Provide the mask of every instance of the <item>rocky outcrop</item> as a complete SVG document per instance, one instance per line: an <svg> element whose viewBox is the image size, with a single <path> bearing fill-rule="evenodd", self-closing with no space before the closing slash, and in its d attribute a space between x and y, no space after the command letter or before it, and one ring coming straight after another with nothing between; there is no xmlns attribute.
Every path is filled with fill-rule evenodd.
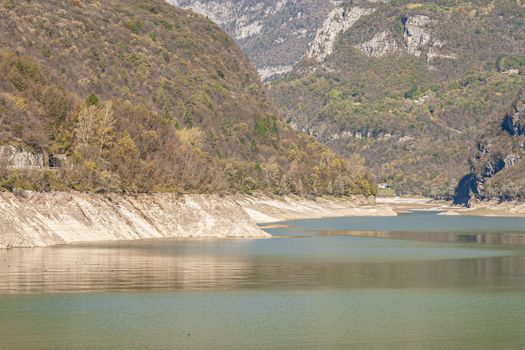
<svg viewBox="0 0 525 350"><path fill-rule="evenodd" d="M409 16L402 16L401 20L403 27L403 34L402 39L398 37L398 33L391 30L382 31L375 34L370 40L362 42L353 46L369 57L379 57L398 52L401 53L405 52L416 57L420 57L424 51L429 53L428 60L432 60L438 57L446 57L440 51L444 44L442 41L436 40L432 37L432 27L435 21L429 17L424 15L413 15ZM335 28L330 30L331 34L336 31L333 29L339 29L339 25ZM402 46L398 45L398 39L402 42Z"/></svg>
<svg viewBox="0 0 525 350"><path fill-rule="evenodd" d="M433 22L428 16L418 15L409 17L405 17L402 19L404 27L404 39L405 47L409 54L419 57L422 53L422 48L426 46L430 43L431 37L431 26Z"/></svg>
<svg viewBox="0 0 525 350"><path fill-rule="evenodd" d="M402 20L404 27L404 33L403 37L406 51L410 54L419 57L426 51L427 66L431 69L436 69L433 65L434 61L441 59L453 60L457 58L456 54L445 52L445 42L434 37L432 28L436 23L436 21L427 16L421 15L415 15L408 17L403 17Z"/></svg>
<svg viewBox="0 0 525 350"><path fill-rule="evenodd" d="M417 57L426 57L428 67L432 70L434 61L441 59L457 59L456 55L446 51L446 42L436 38L433 34L433 27L437 22L426 15L413 15L411 16L402 16L401 21L403 25L403 35L400 39L397 33L391 30L383 31L375 34L370 40L362 42L353 46L369 57L381 57L387 55L396 53L401 54L405 53Z"/></svg>
<svg viewBox="0 0 525 350"><path fill-rule="evenodd" d="M333 10L330 13L320 29L317 32L315 39L311 45L309 50L307 56L321 62L323 61L332 54L337 37L349 29L363 16L368 15L374 12L374 9L370 8L364 8L356 7L349 9L342 7L338 7Z"/></svg>
<svg viewBox="0 0 525 350"><path fill-rule="evenodd" d="M476 201L480 201L493 199L487 192L486 183L497 176L505 170L510 169L519 164L525 151L525 91L521 90L509 109L505 115L501 124L497 130L488 130L486 135L478 142L475 154L469 160L469 173L460 183L456 192L455 203L470 206L474 205Z"/></svg>
<svg viewBox="0 0 525 350"><path fill-rule="evenodd" d="M525 94L522 90L520 93L521 98L517 98L515 102L512 105L511 109L507 112L505 116L502 124L502 128L510 135L515 136L525 136Z"/></svg>
<svg viewBox="0 0 525 350"><path fill-rule="evenodd" d="M0 146L0 160L7 168L16 169L36 169L44 167L44 156L41 152L36 154L20 149L18 149L12 146Z"/></svg>
<svg viewBox="0 0 525 350"><path fill-rule="evenodd" d="M394 53L398 50L398 45L396 41L392 38L388 32L382 32L377 34L369 41L354 46L363 52L366 55L370 57L379 57Z"/></svg>
<svg viewBox="0 0 525 350"><path fill-rule="evenodd" d="M50 154L39 152L31 152L8 145L6 146L0 146L0 166L4 166L8 169L32 169L55 168L60 168L66 166L68 162L66 154Z"/></svg>
<svg viewBox="0 0 525 350"><path fill-rule="evenodd" d="M478 149L476 155L469 160L470 173L463 178L457 188L454 203L469 206L475 205L476 201L480 201L491 199L487 193L485 185L487 181L495 177L503 171L513 167L521 160L521 155L513 153L505 154L499 150L497 151L489 144L478 144Z"/></svg>

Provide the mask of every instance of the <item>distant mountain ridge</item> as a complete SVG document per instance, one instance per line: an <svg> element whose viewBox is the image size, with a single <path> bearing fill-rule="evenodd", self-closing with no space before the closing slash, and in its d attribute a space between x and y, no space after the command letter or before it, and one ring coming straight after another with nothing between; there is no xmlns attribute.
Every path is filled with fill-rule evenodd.
<svg viewBox="0 0 525 350"><path fill-rule="evenodd" d="M256 66L263 80L271 79L291 71L295 65L303 58L308 50L310 43L314 41L317 31L332 11L337 7L338 1L297 0L298 1L282 0L277 1L271 0L244 0L240 1L230 0L165 0L178 7L192 10L208 17L219 25L234 37Z"/></svg>

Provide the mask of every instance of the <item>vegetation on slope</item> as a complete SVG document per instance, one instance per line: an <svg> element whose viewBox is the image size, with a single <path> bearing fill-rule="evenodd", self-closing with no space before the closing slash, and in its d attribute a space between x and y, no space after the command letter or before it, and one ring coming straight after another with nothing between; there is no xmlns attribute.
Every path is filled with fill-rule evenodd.
<svg viewBox="0 0 525 350"><path fill-rule="evenodd" d="M505 111L508 103L525 81L523 73L525 58L525 29L524 24L525 6L513 0L448 1L444 0L422 1L397 0L379 7L373 14L363 17L337 40L333 54L323 63L306 60L284 79L273 83L271 93L278 105L284 107L291 124L317 137L343 154L360 153L378 176L378 181L387 182L400 193L416 193L441 197L451 197L459 180L468 170L468 155L485 124ZM423 15L429 21L424 29L430 38L427 43L418 47L419 55L410 53L406 41L406 22ZM381 42L386 54L368 56L357 47L382 34L388 38L388 46Z"/></svg>
<svg viewBox="0 0 525 350"><path fill-rule="evenodd" d="M525 201L525 163L522 158L525 151L525 90L522 89L515 98L506 112L487 125L483 134L478 140L476 147L469 160L470 172L464 179L464 186L458 189L456 199L457 203L470 204L476 200L483 200L492 199Z"/></svg>
<svg viewBox="0 0 525 350"><path fill-rule="evenodd" d="M44 2L0 1L0 88L0 145L10 144L34 152L43 152L48 155L67 155L67 160L59 169L17 170L0 166L1 185L5 188L22 188L38 190L119 191L242 192L258 191L320 195L374 194L375 190L359 156L342 159L313 139L296 132L286 125L269 101L253 67L228 36L209 20L186 11L176 9L161 1L78 1L53 0Z"/></svg>
<svg viewBox="0 0 525 350"><path fill-rule="evenodd" d="M192 10L208 17L215 21L234 38L253 63L261 72L264 78L271 78L274 74L279 75L300 61L308 49L308 45L314 38L317 30L329 13L336 5L330 1L308 0L293 1L255 0L167 0L176 6Z"/></svg>

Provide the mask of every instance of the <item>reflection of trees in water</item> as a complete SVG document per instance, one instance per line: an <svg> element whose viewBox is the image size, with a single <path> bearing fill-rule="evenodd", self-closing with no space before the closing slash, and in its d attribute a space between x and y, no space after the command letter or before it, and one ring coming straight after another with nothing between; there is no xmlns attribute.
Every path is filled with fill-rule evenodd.
<svg viewBox="0 0 525 350"><path fill-rule="evenodd" d="M525 287L525 256L513 256L483 258L381 262L359 262L348 260L298 259L286 257L227 255L209 253L197 254L193 248L170 253L157 251L153 253L147 249L105 248L81 248L68 247L5 251L0 253L0 293L61 292L128 290L140 291L197 290L216 290L322 288L486 288L521 289Z"/></svg>
<svg viewBox="0 0 525 350"><path fill-rule="evenodd" d="M243 279L249 267L242 261L208 255L183 255L177 256L149 254L147 250L123 249L88 249L67 247L58 249L48 248L28 250L13 250L0 255L5 262L0 266L0 292L47 292L129 290L227 289L231 288L232 282Z"/></svg>

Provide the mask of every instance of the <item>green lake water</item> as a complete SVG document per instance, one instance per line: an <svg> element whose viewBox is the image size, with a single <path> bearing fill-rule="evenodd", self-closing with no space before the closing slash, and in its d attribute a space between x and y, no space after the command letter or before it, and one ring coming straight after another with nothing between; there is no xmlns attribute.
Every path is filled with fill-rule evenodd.
<svg viewBox="0 0 525 350"><path fill-rule="evenodd" d="M288 222L285 228L267 229L276 238L263 240L217 240L189 241L177 240L105 243L0 251L0 349L410 349L495 349L525 349L525 219L509 218L450 217L421 212L389 218L344 218Z"/></svg>

